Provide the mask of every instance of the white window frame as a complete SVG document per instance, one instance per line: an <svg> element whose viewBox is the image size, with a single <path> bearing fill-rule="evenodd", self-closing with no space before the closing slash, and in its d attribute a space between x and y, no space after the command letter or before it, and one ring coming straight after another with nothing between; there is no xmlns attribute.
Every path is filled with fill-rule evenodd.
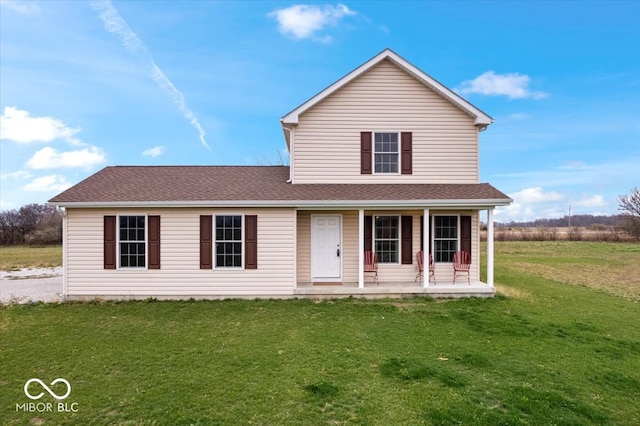
<svg viewBox="0 0 640 426"><path fill-rule="evenodd" d="M373 174L384 175L401 175L401 132L397 131L374 131L372 139L372 170ZM376 154L394 154L391 152L377 152L376 149L376 142L375 142L377 134L397 134L397 172L376 172Z"/></svg>
<svg viewBox="0 0 640 426"><path fill-rule="evenodd" d="M373 234L372 237L373 250L377 257L378 263L385 264L393 265L397 265L401 263L402 256L401 249L401 237L402 233L401 226L401 216L394 214L383 214L379 215L373 215L373 222L372 230ZM380 256L377 255L377 241L379 240L376 236L377 234L377 221L376 219L382 217L393 217L397 218L398 227L397 242L397 262L380 262ZM382 241L393 241L393 239L380 239Z"/></svg>
<svg viewBox="0 0 640 426"><path fill-rule="evenodd" d="M120 270L148 270L149 259L148 252L149 248L148 237L148 215L145 213L139 213L131 212L133 213L118 214L116 218L116 235L117 269ZM128 243L134 243L140 241L131 241L129 240L121 241L120 236L120 217L130 217L132 216L143 216L145 223L145 235L144 239L145 249L145 267L135 266L136 267L128 266L121 266L121 242Z"/></svg>
<svg viewBox="0 0 640 426"><path fill-rule="evenodd" d="M443 241L450 241L454 239L450 238L440 238L436 239L436 230L435 217L456 217L456 251L460 251L461 239L461 214L435 214L431 216L432 223L432 227L433 231L430 237L432 243L433 251L434 263L450 264L454 261L449 262L437 261L436 250L436 240Z"/></svg>
<svg viewBox="0 0 640 426"><path fill-rule="evenodd" d="M220 213L213 215L212 233L213 251L213 270L245 270L245 215L242 213ZM240 253L241 257L241 266L217 266L217 245L218 241L216 237L217 221L217 217L222 217L224 216L241 216L241 241L240 239L241 247ZM230 242L238 242L233 240Z"/></svg>

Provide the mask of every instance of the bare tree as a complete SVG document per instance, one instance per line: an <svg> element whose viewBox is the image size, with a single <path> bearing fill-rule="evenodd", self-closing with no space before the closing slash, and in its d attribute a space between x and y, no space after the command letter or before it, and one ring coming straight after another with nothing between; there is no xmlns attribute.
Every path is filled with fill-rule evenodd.
<svg viewBox="0 0 640 426"><path fill-rule="evenodd" d="M23 236L19 229L20 221L20 217L17 210L11 210L0 213L0 244L5 245L13 245L22 243Z"/></svg>
<svg viewBox="0 0 640 426"><path fill-rule="evenodd" d="M0 245L15 245L24 244L37 245L60 244L62 237L62 217L55 207L43 204L29 204L18 209L0 212Z"/></svg>
<svg viewBox="0 0 640 426"><path fill-rule="evenodd" d="M619 208L623 213L622 215L625 221L624 228L629 234L637 238L640 238L640 190L636 187L631 190L630 194L621 195L619 198Z"/></svg>
<svg viewBox="0 0 640 426"><path fill-rule="evenodd" d="M256 164L262 166L289 166L289 155L280 150L276 150L276 157L275 162L273 159L269 158L265 155L263 155L260 157L256 157Z"/></svg>

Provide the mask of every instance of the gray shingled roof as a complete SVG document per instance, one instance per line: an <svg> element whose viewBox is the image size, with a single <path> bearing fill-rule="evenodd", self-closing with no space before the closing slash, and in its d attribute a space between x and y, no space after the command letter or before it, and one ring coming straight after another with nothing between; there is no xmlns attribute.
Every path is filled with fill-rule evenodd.
<svg viewBox="0 0 640 426"><path fill-rule="evenodd" d="M484 202L488 205L506 205L511 201L508 196L486 183L472 184L288 184L289 168L284 166L114 166L105 168L51 199L50 203L61 205L75 205L139 204L218 204L222 203L244 205L251 201L287 205L315 201L324 201L334 204L341 201L351 202L366 201L433 201Z"/></svg>

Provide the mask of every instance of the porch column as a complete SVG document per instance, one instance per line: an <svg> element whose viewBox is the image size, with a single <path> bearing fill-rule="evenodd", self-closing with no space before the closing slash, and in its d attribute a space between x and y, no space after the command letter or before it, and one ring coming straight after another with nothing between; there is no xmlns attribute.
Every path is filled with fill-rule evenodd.
<svg viewBox="0 0 640 426"><path fill-rule="evenodd" d="M363 260L364 252L364 209L359 209L359 215L358 238L358 288L364 288L364 258Z"/></svg>
<svg viewBox="0 0 640 426"><path fill-rule="evenodd" d="M423 287L426 288L429 286L429 259L430 241L429 228L430 230L429 221L429 208L424 209L423 216L423 273Z"/></svg>
<svg viewBox="0 0 640 426"><path fill-rule="evenodd" d="M493 208L487 210L487 284L493 287L494 285L494 227L493 212Z"/></svg>

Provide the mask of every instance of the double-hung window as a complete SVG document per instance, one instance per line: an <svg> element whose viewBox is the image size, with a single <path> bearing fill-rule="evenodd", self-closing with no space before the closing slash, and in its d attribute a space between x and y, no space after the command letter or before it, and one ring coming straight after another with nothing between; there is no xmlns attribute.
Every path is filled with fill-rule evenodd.
<svg viewBox="0 0 640 426"><path fill-rule="evenodd" d="M434 234L433 238L434 244L434 262L452 262L454 253L458 250L458 243L459 235L458 216L434 216Z"/></svg>
<svg viewBox="0 0 640 426"><path fill-rule="evenodd" d="M119 238L119 266L122 268L146 268L146 217L143 215L133 215L127 216L121 215L119 218L118 230Z"/></svg>
<svg viewBox="0 0 640 426"><path fill-rule="evenodd" d="M374 169L375 173L399 173L399 134L396 132L376 132L374 135Z"/></svg>
<svg viewBox="0 0 640 426"><path fill-rule="evenodd" d="M242 247L243 243L242 224L243 219L241 215L215 215L215 264L216 268L242 268Z"/></svg>
<svg viewBox="0 0 640 426"><path fill-rule="evenodd" d="M375 252L379 263L399 263L399 237L400 233L399 226L399 216L375 216L375 229L374 236Z"/></svg>

